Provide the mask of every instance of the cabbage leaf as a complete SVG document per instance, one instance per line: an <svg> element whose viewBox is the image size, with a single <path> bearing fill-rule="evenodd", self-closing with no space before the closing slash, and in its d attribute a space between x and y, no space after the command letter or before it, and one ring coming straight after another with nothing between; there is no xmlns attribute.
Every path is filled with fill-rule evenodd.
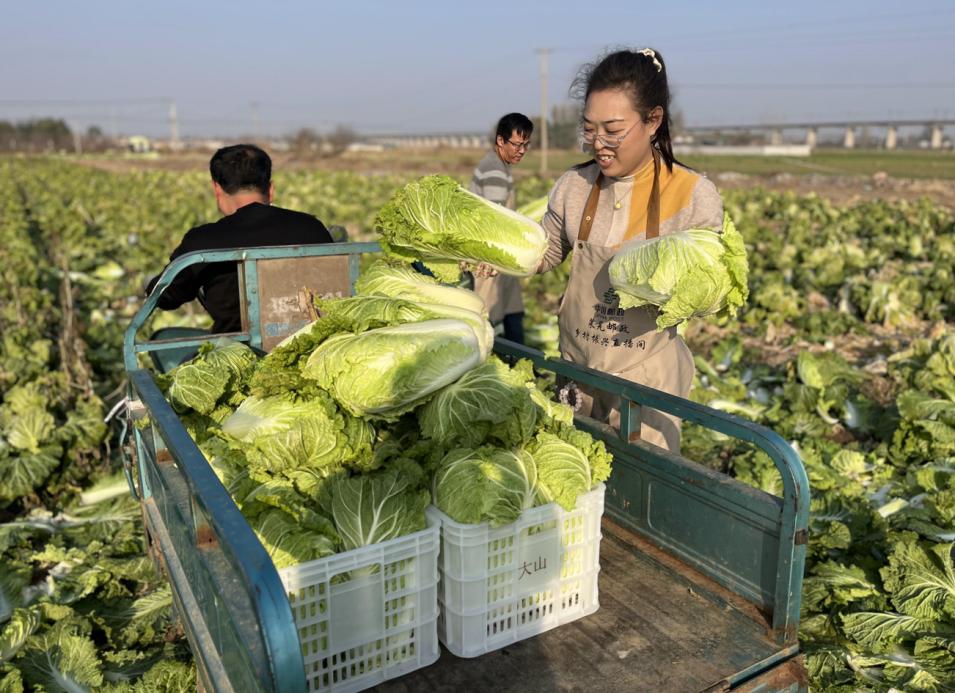
<svg viewBox="0 0 955 693"><path fill-rule="evenodd" d="M471 326L461 320L439 319L375 329L359 334L339 334L325 341L310 355L302 374L316 380L321 387L329 392L343 408L354 415L393 419L423 403L429 395L452 382L481 362L479 342Z"/></svg>
<svg viewBox="0 0 955 693"><path fill-rule="evenodd" d="M457 281L460 275L459 261L489 264L502 273L517 276L529 276L535 272L547 247L547 236L541 226L531 219L472 193L447 176L431 175L412 182L400 189L375 217L375 224L383 249L388 255L409 262L420 260L442 281Z"/></svg>
<svg viewBox="0 0 955 693"><path fill-rule="evenodd" d="M743 240L729 216L725 215L722 230L692 229L651 239L642 239L622 245L609 266L610 281L620 298L619 306L623 309L648 305L660 307L656 323L659 330L676 325L692 317L709 315L723 312L732 316L748 297L748 267Z"/></svg>

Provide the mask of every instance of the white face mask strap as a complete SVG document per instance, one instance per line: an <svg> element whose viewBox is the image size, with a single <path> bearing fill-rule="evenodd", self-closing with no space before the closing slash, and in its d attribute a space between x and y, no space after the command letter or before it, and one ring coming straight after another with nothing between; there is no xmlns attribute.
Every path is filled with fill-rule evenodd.
<svg viewBox="0 0 955 693"><path fill-rule="evenodd" d="M654 50L650 48L646 48L636 52L650 58L651 58L658 73L662 71L663 67L661 62L657 58L656 54Z"/></svg>

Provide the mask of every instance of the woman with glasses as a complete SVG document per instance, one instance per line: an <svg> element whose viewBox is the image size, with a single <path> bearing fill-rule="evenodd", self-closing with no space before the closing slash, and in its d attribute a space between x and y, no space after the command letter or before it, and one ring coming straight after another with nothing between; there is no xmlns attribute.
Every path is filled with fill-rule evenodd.
<svg viewBox="0 0 955 693"><path fill-rule="evenodd" d="M559 309L560 347L563 358L685 398L689 393L694 371L692 355L674 327L658 333L655 307L620 309L608 276L608 265L621 244L632 239L649 238L693 228L721 229L723 213L720 195L709 180L679 164L674 157L671 145L667 75L663 58L653 49L617 51L581 71L572 88L584 99L581 139L593 154L593 159L566 172L556 183L550 195L548 209L542 223L551 241L539 272L554 268L573 250L569 281ZM677 453L680 445L680 419L646 408L641 413L641 439ZM574 394L581 412L619 428L620 398L581 387Z"/></svg>
<svg viewBox="0 0 955 693"><path fill-rule="evenodd" d="M510 166L520 162L528 150L533 129L533 122L522 113L508 113L499 120L492 149L482 159L474 171L469 188L471 192L511 209L515 208L514 184ZM524 310L521 287L519 278L505 275L488 276L479 272L475 277L474 290L484 301L489 313L489 319L495 327L502 326L504 338L523 344L523 324Z"/></svg>

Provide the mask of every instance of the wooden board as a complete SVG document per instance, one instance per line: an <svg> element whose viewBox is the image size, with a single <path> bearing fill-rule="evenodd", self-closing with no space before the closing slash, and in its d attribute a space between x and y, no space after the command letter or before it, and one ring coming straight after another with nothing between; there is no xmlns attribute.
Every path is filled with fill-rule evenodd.
<svg viewBox="0 0 955 693"><path fill-rule="evenodd" d="M465 693L546 692L649 691L673 693L702 691L774 654L780 648L773 643L765 617L749 604L716 583L625 530L605 522L601 547L600 608L595 614L540 635L474 659L460 659L442 649L441 658L434 665L378 686L376 690L389 693Z"/></svg>
<svg viewBox="0 0 955 693"><path fill-rule="evenodd" d="M258 260L256 264L259 296L259 306L258 325L262 340L262 350L269 351L287 336L315 319L315 314L311 311L311 297L326 298L348 296L350 292L349 261L348 256L329 256L325 257L304 257Z"/></svg>

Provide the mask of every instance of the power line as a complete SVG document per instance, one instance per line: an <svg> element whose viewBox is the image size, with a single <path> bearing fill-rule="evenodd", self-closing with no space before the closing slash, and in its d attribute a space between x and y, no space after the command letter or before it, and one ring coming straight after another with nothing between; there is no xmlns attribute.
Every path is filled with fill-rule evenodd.
<svg viewBox="0 0 955 693"><path fill-rule="evenodd" d="M780 84L776 83L674 83L674 88L715 89L731 89L744 90L748 89L763 90L812 89L907 89L930 88L955 88L955 82L924 82L918 83L799 83Z"/></svg>
<svg viewBox="0 0 955 693"><path fill-rule="evenodd" d="M854 26L859 26L868 22L877 21L885 19L908 19L927 16L948 15L955 13L955 7L941 10L926 10L917 12L907 11L877 14L853 14L829 19L804 21L748 27L739 27L738 30L766 30L800 28L836 27L839 25L850 24ZM709 31L700 33L712 35Z"/></svg>
<svg viewBox="0 0 955 693"><path fill-rule="evenodd" d="M884 45L890 41L896 49L902 44L909 45L916 41L921 45L941 41L948 43L955 41L955 33L947 30L930 29L920 33L911 33L907 34L894 30L889 31L883 36L867 32L863 35L852 35L828 36L815 32L806 37L798 36L772 35L773 46L808 48L828 47L837 42L840 49L851 46ZM692 58L708 59L715 55L730 53L753 53L753 47L740 40L726 40L723 36L715 37L711 35L704 39L690 39L684 36L671 40L663 39L652 46L668 54L673 50L677 51L683 61ZM586 54L596 57L612 50L631 48L629 44L612 42L601 45L596 44L558 47L553 51L567 54Z"/></svg>
<svg viewBox="0 0 955 693"><path fill-rule="evenodd" d="M833 47L837 42L839 50L849 46L884 45L888 42L893 43L893 48L897 50L899 45L917 42L922 46L926 43L940 40L949 43L955 38L955 33L945 30L927 29L917 32L906 33L895 30L886 31L884 35L868 32L856 34L841 34L837 36L831 36L816 32L806 36L795 36L775 35L770 38L775 49L783 45L788 48L797 47L802 49L821 47ZM709 41L688 41L681 38L661 44L679 50L682 55L693 54L694 50L704 55L731 52L753 52L753 47L741 41L722 41L714 38Z"/></svg>
<svg viewBox="0 0 955 693"><path fill-rule="evenodd" d="M848 24L868 34L875 30L882 30L897 34L901 29L897 26L883 26L867 29L862 26L875 20L890 19L909 19L917 17L955 14L955 7L942 10L929 10L918 12L902 12L877 14L849 15L830 19L742 26L725 29L721 29L717 32L710 28L696 32L680 30L679 41L686 41L698 46L701 38L704 42L710 41L726 44L729 37L757 34L761 36L772 35L774 40L782 33L789 32L793 29L812 29L814 37L821 30L833 29L842 36L846 34L843 25ZM551 49L558 52L571 52L599 50L606 47L593 44L584 44L559 46ZM954 35L951 30L943 29L950 36ZM937 27L926 27L932 29L940 29Z"/></svg>
<svg viewBox="0 0 955 693"><path fill-rule="evenodd" d="M137 104L148 104L167 105L171 99L167 98L149 97L151 98L120 98L98 99L18 99L12 100L4 99L0 100L0 106L48 106L52 105L65 106L106 105Z"/></svg>

